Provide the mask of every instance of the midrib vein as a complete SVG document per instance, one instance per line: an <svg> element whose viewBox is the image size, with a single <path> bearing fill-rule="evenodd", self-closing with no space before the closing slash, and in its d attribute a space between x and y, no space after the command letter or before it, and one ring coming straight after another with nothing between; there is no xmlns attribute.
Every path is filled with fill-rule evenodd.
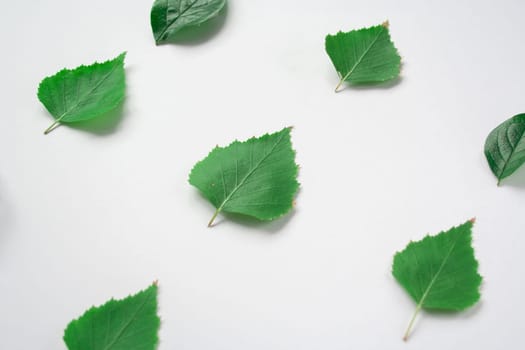
<svg viewBox="0 0 525 350"><path fill-rule="evenodd" d="M189 4L189 6L182 11L174 18L170 21L168 22L167 17L168 19L168 12L170 5L169 0L168 2L168 6L166 10L166 21L167 23L165 27L159 35L158 38L161 39L165 34L170 27L182 16L198 2L200 0L196 0Z"/></svg>
<svg viewBox="0 0 525 350"><path fill-rule="evenodd" d="M342 78L342 81L346 81L346 80L354 71L361 62L364 57L368 54L369 50L373 47L384 30L384 26L381 26L381 30L371 43L362 54L354 64L351 68L349 72Z"/></svg>
<svg viewBox="0 0 525 350"><path fill-rule="evenodd" d="M137 309L132 316L125 325L117 334L111 343L110 343L104 347L104 350L109 350L120 338L124 332L130 325L137 315L142 309L146 303L150 299L150 295L149 293L143 302Z"/></svg>
<svg viewBox="0 0 525 350"><path fill-rule="evenodd" d="M244 178L242 178L238 185L236 185L232 191L223 201L217 210L219 212L221 211L225 204L229 201L239 188L241 188L246 181L259 167L274 151L276 147L280 144L285 134L283 134L272 147L270 151L258 162L256 164L246 175Z"/></svg>
<svg viewBox="0 0 525 350"><path fill-rule="evenodd" d="M108 79L110 75L112 75L116 68L117 68L118 64L116 64L111 70L111 71L106 74L93 88L86 93L82 95L82 97L78 99L76 103L59 116L59 117L55 120L60 121L65 117L72 111L80 105L80 103L86 99L86 97L90 95L96 90Z"/></svg>
<svg viewBox="0 0 525 350"><path fill-rule="evenodd" d="M500 181L501 180L503 175L515 152L522 140L524 135L525 135L525 129L523 129L521 133L518 141L515 146L513 146L508 135L508 131L510 128L509 126L509 129L505 130L505 136L511 148L512 149L508 158L505 162L503 167L498 177L498 181ZM497 143L498 150L502 155L500 148L499 143Z"/></svg>
<svg viewBox="0 0 525 350"><path fill-rule="evenodd" d="M459 239L459 233L458 236L454 242L452 246L443 260L439 268L427 287L423 295L418 303L417 307L419 310L422 306L434 284L438 278L444 267L448 261Z"/></svg>

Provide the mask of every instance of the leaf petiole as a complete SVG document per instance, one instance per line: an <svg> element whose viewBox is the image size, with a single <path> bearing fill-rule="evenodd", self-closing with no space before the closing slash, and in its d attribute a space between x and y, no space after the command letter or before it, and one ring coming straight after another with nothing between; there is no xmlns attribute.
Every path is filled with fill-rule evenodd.
<svg viewBox="0 0 525 350"><path fill-rule="evenodd" d="M52 131L59 126L60 122L61 121L57 120L52 124L44 131L44 135L46 135L50 133Z"/></svg>
<svg viewBox="0 0 525 350"><path fill-rule="evenodd" d="M60 125L61 120L63 119L66 114L67 113L63 113L60 117L55 120L53 124L52 124L44 131L44 135L46 135L48 134Z"/></svg>
<svg viewBox="0 0 525 350"><path fill-rule="evenodd" d="M405 342L407 341L414 323L416 318L418 314L421 309L421 304L418 304L413 315L411 319L404 335L403 339Z"/></svg>
<svg viewBox="0 0 525 350"><path fill-rule="evenodd" d="M342 78L339 82L335 89L335 93L338 93L340 90L339 89L343 83L344 82L344 78Z"/></svg>
<svg viewBox="0 0 525 350"><path fill-rule="evenodd" d="M215 219L219 213L221 209L222 208L218 208L215 212L211 219L210 220L208 224L208 227L212 227L213 225L213 223Z"/></svg>

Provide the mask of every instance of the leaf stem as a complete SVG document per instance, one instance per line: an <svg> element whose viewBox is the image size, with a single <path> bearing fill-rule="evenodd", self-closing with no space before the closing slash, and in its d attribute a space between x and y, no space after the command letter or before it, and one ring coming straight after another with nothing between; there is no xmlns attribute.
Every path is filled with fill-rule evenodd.
<svg viewBox="0 0 525 350"><path fill-rule="evenodd" d="M222 208L218 208L215 212L211 219L210 220L208 224L208 227L212 227L213 225L213 223L215 219L219 213L221 209Z"/></svg>
<svg viewBox="0 0 525 350"><path fill-rule="evenodd" d="M421 309L421 304L418 304L412 317L407 328L403 338L404 341L407 341L409 336L415 320L418 314Z"/></svg>
<svg viewBox="0 0 525 350"><path fill-rule="evenodd" d="M335 89L335 93L338 93L340 90L339 89L344 81L344 78L342 78L339 82Z"/></svg>
<svg viewBox="0 0 525 350"><path fill-rule="evenodd" d="M44 132L44 135L46 135L50 133L52 131L57 127L58 127L60 123L60 119L56 119L54 123L49 126Z"/></svg>

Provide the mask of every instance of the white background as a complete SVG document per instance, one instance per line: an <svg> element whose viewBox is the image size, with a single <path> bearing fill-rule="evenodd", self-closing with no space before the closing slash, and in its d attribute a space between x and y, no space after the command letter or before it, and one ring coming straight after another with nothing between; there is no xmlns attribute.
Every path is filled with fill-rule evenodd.
<svg viewBox="0 0 525 350"><path fill-rule="evenodd" d="M111 297L121 298L160 280L159 311L162 321L160 349L214 350L460 349L519 349L523 342L525 302L524 228L525 167L498 187L482 153L485 139L490 131L507 118L524 111L525 49L523 42L524 1L470 1L230 0L226 15L195 35L186 34L179 44L155 47L149 23L150 1L3 1L0 18L2 50L0 69L0 93L2 100L0 147L0 349L66 349L61 338L67 323L92 305L100 305ZM302 186L294 213L273 223L231 222L220 216L216 228L205 227L214 210L186 180L191 167L215 146L277 130L291 124ZM464 313L442 315L422 313L408 343L400 340L415 306L390 274L393 254L412 240L459 224L475 216L474 243L484 281L481 302ZM46 137L41 132L54 121L35 97L39 80L60 70L111 58L126 50L127 97L119 121L76 127L61 126ZM404 59L401 80L377 88L347 88L336 95L333 90L339 79L324 49L324 35L377 24L389 19L392 38Z"/></svg>

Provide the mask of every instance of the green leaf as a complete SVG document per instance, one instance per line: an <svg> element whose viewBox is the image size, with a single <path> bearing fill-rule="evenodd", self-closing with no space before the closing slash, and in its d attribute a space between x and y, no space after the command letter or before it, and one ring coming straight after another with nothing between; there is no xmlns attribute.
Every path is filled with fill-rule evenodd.
<svg viewBox="0 0 525 350"><path fill-rule="evenodd" d="M38 97L56 121L45 131L46 135L61 123L71 123L88 120L102 115L116 108L124 98L125 90L124 52L114 59L101 63L97 63L87 66L83 65L72 70L64 69L52 76L44 78L41 82L38 89Z"/></svg>
<svg viewBox="0 0 525 350"><path fill-rule="evenodd" d="M154 350L158 341L158 330L161 322L157 314L157 286L155 282L148 288L136 294L121 300L111 300L99 307L92 307L79 318L70 322L65 331L64 340L69 350Z"/></svg>
<svg viewBox="0 0 525 350"><path fill-rule="evenodd" d="M516 171L519 167L525 163L525 114L518 114L504 122L494 129L488 136L485 143L485 155L492 171L498 180L498 186L501 180L509 176Z"/></svg>
<svg viewBox="0 0 525 350"><path fill-rule="evenodd" d="M225 5L226 0L155 0L151 12L151 23L152 29L157 45L172 39L177 32L186 27L199 25L216 16Z"/></svg>
<svg viewBox="0 0 525 350"><path fill-rule="evenodd" d="M401 59L390 38L388 26L388 21L381 25L365 28L344 33L339 31L336 35L327 35L325 41L325 49L340 77L340 81L335 90L337 92L344 81L356 84L384 82L399 76Z"/></svg>
<svg viewBox="0 0 525 350"><path fill-rule="evenodd" d="M199 189L202 193L217 209L209 223L210 227L218 213L222 211L250 216L260 220L272 220L287 213L293 207L293 200L299 186L297 179L298 167L295 162L295 152L292 148L290 136L291 128L285 128L281 131L271 134L266 134L258 138L252 138L243 142L235 141L226 147L217 147L212 150L207 157L196 164L189 175L189 183Z"/></svg>
<svg viewBox="0 0 525 350"><path fill-rule="evenodd" d="M433 236L427 236L419 242L410 242L403 251L396 253L394 257L392 273L395 278L415 301L418 304L405 334L404 340L407 340L414 321L420 309L449 310L458 311L469 307L476 303L480 297L479 289L482 278L477 272L478 264L475 258L472 246L472 236L471 231L475 220L473 219L459 226Z"/></svg>

